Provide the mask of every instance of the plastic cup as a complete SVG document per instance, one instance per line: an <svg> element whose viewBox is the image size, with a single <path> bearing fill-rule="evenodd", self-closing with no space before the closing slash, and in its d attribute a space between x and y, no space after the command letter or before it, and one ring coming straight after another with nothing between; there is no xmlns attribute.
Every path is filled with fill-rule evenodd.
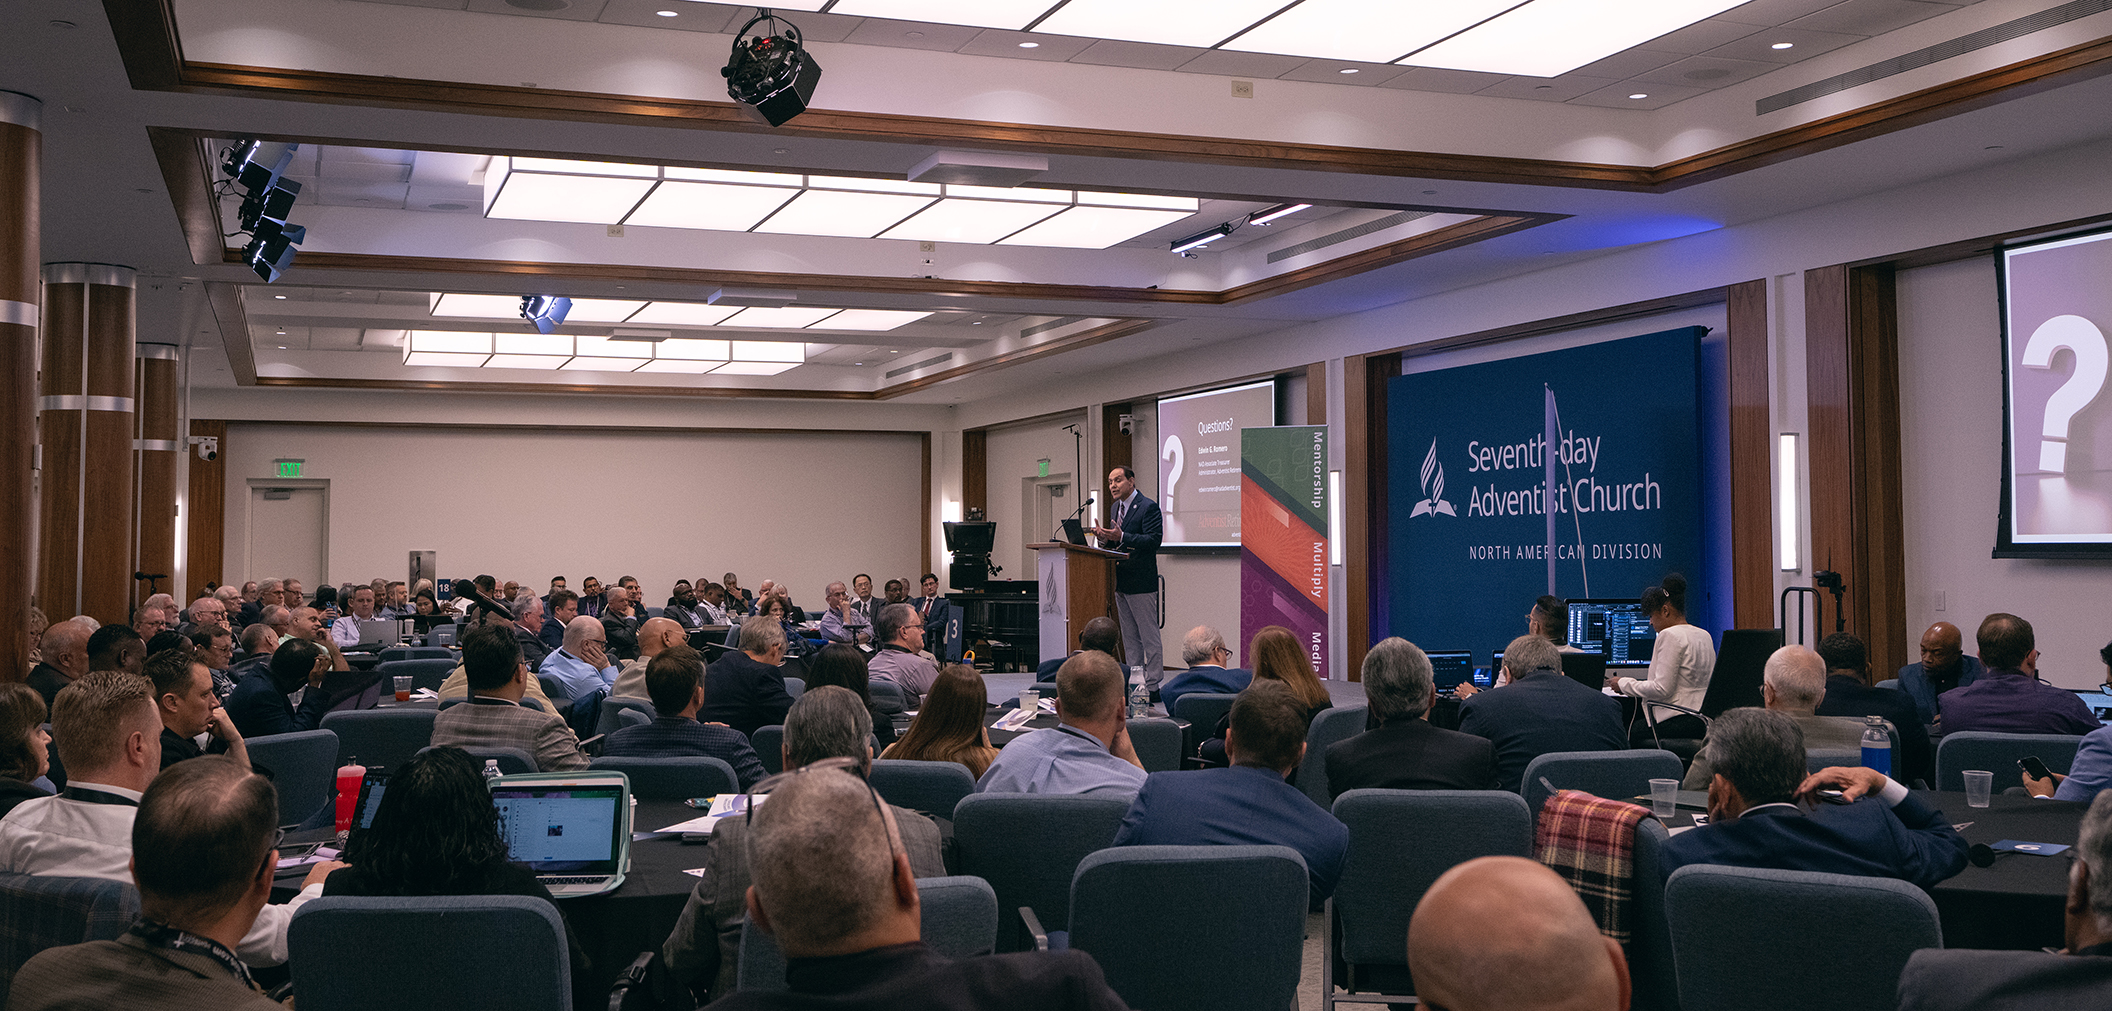
<svg viewBox="0 0 2112 1011"><path fill-rule="evenodd" d="M1018 706L1021 710L1030 711L1037 711L1040 697L1039 689L1027 688L1020 691L1018 698Z"/></svg>
<svg viewBox="0 0 2112 1011"><path fill-rule="evenodd" d="M1967 800L1967 806L1971 808L1989 808L1993 775L1992 771L1966 770L1962 772Z"/></svg>
<svg viewBox="0 0 2112 1011"><path fill-rule="evenodd" d="M357 764L356 759L351 763L341 767L336 772L335 830L341 835L350 830L362 783L367 771L363 765Z"/></svg>
<svg viewBox="0 0 2112 1011"><path fill-rule="evenodd" d="M399 702L408 701L413 689L413 676L394 676L393 680L395 700Z"/></svg>
<svg viewBox="0 0 2112 1011"><path fill-rule="evenodd" d="M1675 813L1677 796L1680 781L1675 779L1651 779L1649 782L1651 794L1651 804L1652 814L1661 820L1672 817Z"/></svg>

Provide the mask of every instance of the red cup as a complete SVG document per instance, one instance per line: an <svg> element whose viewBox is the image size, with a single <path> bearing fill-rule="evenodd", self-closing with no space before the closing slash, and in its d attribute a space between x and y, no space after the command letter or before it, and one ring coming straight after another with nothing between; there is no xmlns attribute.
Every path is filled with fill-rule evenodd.
<svg viewBox="0 0 2112 1011"><path fill-rule="evenodd" d="M367 771L365 767L356 763L356 759L351 763L339 768L336 775L335 831L342 834L349 831L353 821L362 782Z"/></svg>

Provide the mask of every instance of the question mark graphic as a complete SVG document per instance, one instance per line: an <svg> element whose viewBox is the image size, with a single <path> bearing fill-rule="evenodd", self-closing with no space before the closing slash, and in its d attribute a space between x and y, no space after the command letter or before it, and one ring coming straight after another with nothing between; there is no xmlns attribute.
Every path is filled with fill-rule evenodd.
<svg viewBox="0 0 2112 1011"><path fill-rule="evenodd" d="M2050 369L2055 351L2065 347L2073 353L2075 365L2071 376L2046 402L2038 471L2045 473L2063 474L2066 469L2066 451L2071 419L2096 399L2105 385L2108 369L2107 340L2097 326L2081 316L2063 315L2048 320L2035 330L2024 349L2021 365L2036 369Z"/></svg>
<svg viewBox="0 0 2112 1011"><path fill-rule="evenodd" d="M1177 509L1175 502L1175 488L1183 473L1184 461L1184 449L1178 435L1169 435L1164 442L1160 456L1162 460L1171 459L1172 467L1164 492L1163 510L1170 511Z"/></svg>

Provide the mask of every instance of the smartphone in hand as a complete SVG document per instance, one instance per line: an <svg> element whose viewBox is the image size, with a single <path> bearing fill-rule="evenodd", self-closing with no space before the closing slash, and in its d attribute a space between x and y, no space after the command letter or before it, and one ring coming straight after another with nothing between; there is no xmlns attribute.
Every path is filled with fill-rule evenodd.
<svg viewBox="0 0 2112 1011"><path fill-rule="evenodd" d="M2018 766L2027 775L2034 779L2042 780L2051 779L2053 775L2040 758L2033 756L2024 756L2018 760Z"/></svg>

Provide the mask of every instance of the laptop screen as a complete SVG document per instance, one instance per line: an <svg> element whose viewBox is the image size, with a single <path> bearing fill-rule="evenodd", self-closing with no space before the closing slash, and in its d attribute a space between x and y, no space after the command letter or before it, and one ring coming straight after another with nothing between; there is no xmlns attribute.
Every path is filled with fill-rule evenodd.
<svg viewBox="0 0 2112 1011"><path fill-rule="evenodd" d="M2112 717L2112 695L2101 689L2078 689L2074 691L2084 704L2101 723L2107 722L2108 717Z"/></svg>
<svg viewBox="0 0 2112 1011"><path fill-rule="evenodd" d="M386 770L370 769L362 782L358 803L356 818L356 826L363 829L370 827L385 791L389 774Z"/></svg>
<svg viewBox="0 0 2112 1011"><path fill-rule="evenodd" d="M540 873L617 873L619 856L618 835L624 830L619 808L624 798L620 786L520 786L494 788L491 795L500 817L501 836L507 844L510 859Z"/></svg>
<svg viewBox="0 0 2112 1011"><path fill-rule="evenodd" d="M1427 655L1432 664L1435 687L1439 693L1448 692L1472 677L1474 670L1472 654L1468 651L1430 651Z"/></svg>

